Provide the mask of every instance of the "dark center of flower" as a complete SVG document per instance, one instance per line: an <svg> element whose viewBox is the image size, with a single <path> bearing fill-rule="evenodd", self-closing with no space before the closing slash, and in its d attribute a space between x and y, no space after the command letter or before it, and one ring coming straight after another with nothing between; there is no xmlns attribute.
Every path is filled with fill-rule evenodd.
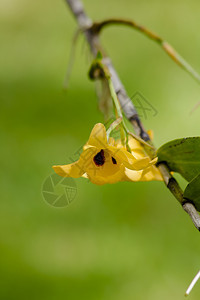
<svg viewBox="0 0 200 300"><path fill-rule="evenodd" d="M115 158L112 157L112 160L113 164L117 164L117 160L116 162Z"/></svg>
<svg viewBox="0 0 200 300"><path fill-rule="evenodd" d="M112 156L112 161L115 166L117 163L116 159L113 157Z"/></svg>
<svg viewBox="0 0 200 300"><path fill-rule="evenodd" d="M94 163L98 166L100 166L104 165L105 161L104 150L102 150L96 154L93 159Z"/></svg>

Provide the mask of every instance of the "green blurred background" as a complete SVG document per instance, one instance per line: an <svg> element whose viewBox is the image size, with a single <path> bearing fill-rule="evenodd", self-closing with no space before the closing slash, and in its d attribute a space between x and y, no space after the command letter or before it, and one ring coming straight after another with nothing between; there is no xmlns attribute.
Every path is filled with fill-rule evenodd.
<svg viewBox="0 0 200 300"><path fill-rule="evenodd" d="M185 290L200 267L200 253L199 234L186 214L161 182L139 183L121 183L113 185L95 186L83 179L77 180L77 196L73 203L64 208L55 208L50 206L43 200L41 192L43 182L52 172L51 165L67 162L69 157L86 141L93 125L98 122L103 122L103 116L98 110L94 84L87 77L89 52L81 37L76 52L76 58L70 82L70 89L65 93L62 88L73 34L76 27L75 22L63 0L57 1L0 0L0 38L1 42L0 69L0 126L1 156L0 180L1 196L0 223L0 299L6 300L17 299L86 299L90 300L153 299L183 299ZM199 135L200 131L199 117L200 108L191 115L190 111L200 100L200 86L171 61L159 47L139 33L127 28L112 27L103 32L102 41L111 57L129 94L140 91L157 110L159 114L143 119L146 128L154 129L155 143L157 147L174 138ZM99 20L108 17L125 17L132 18L161 35L173 45L196 69L200 71L199 49L200 41L198 29L200 25L200 2L193 0L147 1L143 0L95 1L84 0L85 7L92 18ZM200 299L200 281L190 295L190 299Z"/></svg>

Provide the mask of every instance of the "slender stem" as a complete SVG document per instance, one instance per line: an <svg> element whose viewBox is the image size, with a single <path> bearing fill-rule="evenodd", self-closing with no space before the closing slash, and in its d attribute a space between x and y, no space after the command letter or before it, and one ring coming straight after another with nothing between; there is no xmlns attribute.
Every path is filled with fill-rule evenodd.
<svg viewBox="0 0 200 300"><path fill-rule="evenodd" d="M110 126L107 131L107 141L109 138L111 133L122 121L122 117L120 117L114 121Z"/></svg>
<svg viewBox="0 0 200 300"><path fill-rule="evenodd" d="M122 145L125 145L126 141L127 143L126 139L125 132L127 132L126 124L125 124L121 108L120 104L115 91L111 78L109 76L108 80L108 84L110 89L110 93L115 107L117 112L117 117L121 118L121 122L120 133Z"/></svg>
<svg viewBox="0 0 200 300"><path fill-rule="evenodd" d="M178 201L179 201L179 203L183 205L184 201L183 196L183 192L182 190L175 179L171 174L169 171L168 167L164 164L159 164L158 167L163 177L165 183L167 187Z"/></svg>
<svg viewBox="0 0 200 300"><path fill-rule="evenodd" d="M196 228L200 231L200 221L199 214L196 210L193 204L191 203L184 203L183 205L183 209L188 213L192 220Z"/></svg>
<svg viewBox="0 0 200 300"><path fill-rule="evenodd" d="M123 115L121 109L120 104L115 91L112 81L109 77L108 79L108 84L110 89L110 93L115 107L117 111L118 117L119 117L123 120L121 121L124 122L123 117Z"/></svg>
<svg viewBox="0 0 200 300"><path fill-rule="evenodd" d="M199 271L194 278L188 288L185 294L185 296L188 296L191 291L198 280L199 280L200 276L200 271Z"/></svg>
<svg viewBox="0 0 200 300"><path fill-rule="evenodd" d="M130 132L125 123L123 116L121 107L118 99L113 86L112 82L109 77L108 80L108 82L110 90L110 93L114 103L118 115L121 120L123 127L127 135L130 135L142 144L146 146L148 148L150 148L154 150L154 155L152 156L155 156L155 151L156 151L155 147L146 142L142 139L136 135L131 132ZM152 154L152 151L151 152Z"/></svg>
<svg viewBox="0 0 200 300"><path fill-rule="evenodd" d="M154 33L148 29L143 26L142 26L134 21L125 19L113 18L112 19L108 19L101 22L95 23L93 23L92 27L95 33L99 32L98 33L104 28L109 25L126 25L135 29L147 36L147 37L151 39L161 46L166 53L180 66L187 72L196 80L200 83L200 76L196 71L171 45L158 35Z"/></svg>

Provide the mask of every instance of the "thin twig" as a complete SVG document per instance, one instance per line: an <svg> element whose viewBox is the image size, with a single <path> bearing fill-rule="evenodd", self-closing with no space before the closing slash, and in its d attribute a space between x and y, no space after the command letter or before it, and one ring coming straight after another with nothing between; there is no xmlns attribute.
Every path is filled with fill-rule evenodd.
<svg viewBox="0 0 200 300"><path fill-rule="evenodd" d="M109 127L107 131L107 140L109 140L110 135L113 130L122 122L122 117L120 117L113 122L112 123Z"/></svg>
<svg viewBox="0 0 200 300"><path fill-rule="evenodd" d="M200 231L200 221L199 214L196 210L193 204L191 203L186 202L186 203L183 204L183 208L190 216L196 228Z"/></svg>
<svg viewBox="0 0 200 300"><path fill-rule="evenodd" d="M115 18L111 18L113 19L108 19L101 22L97 22L93 23L92 27L94 31L95 32L99 33L103 28L109 25L126 25L135 29L147 36L147 37L151 39L161 46L166 53L180 66L187 72L196 80L200 83L200 76L186 60L182 57L181 56L171 45L158 35L154 33L148 29L132 20L123 19Z"/></svg>
<svg viewBox="0 0 200 300"><path fill-rule="evenodd" d="M200 271L199 271L192 281L187 290L185 294L185 296L188 296L191 291L198 280L199 280L200 276Z"/></svg>
<svg viewBox="0 0 200 300"><path fill-rule="evenodd" d="M151 143L150 138L144 128L142 123L132 102L128 96L125 89L122 84L116 71L112 64L111 59L104 55L102 62L109 72L113 87L118 98L121 106L127 118L132 124L136 135L145 141ZM94 31L93 27L93 23L89 17L86 14L81 1L79 0L65 0L68 4L80 28L83 32L90 47L92 53L95 58L99 50L103 54L105 53L100 43L98 33ZM170 172L165 164L161 164L158 166L167 187L174 196L184 207L185 211L189 214L195 226L200 230L200 216L193 205L191 210L185 209L186 205L183 199L183 192L175 178L170 174ZM157 38L152 36L154 40ZM147 35L148 30L146 30ZM149 32L150 35L153 34Z"/></svg>

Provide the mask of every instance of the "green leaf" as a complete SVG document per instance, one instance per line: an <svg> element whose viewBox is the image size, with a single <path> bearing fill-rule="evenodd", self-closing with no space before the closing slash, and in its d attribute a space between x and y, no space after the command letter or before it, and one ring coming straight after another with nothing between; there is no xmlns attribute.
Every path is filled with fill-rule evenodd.
<svg viewBox="0 0 200 300"><path fill-rule="evenodd" d="M188 200L191 200L195 206L198 211L200 211L200 174L198 174L187 186L184 192L183 197Z"/></svg>
<svg viewBox="0 0 200 300"><path fill-rule="evenodd" d="M166 162L171 171L177 172L181 174L187 181L190 181L196 176L200 173L200 137L190 137L188 138L178 139L169 142L160 147L157 152L158 158L158 162Z"/></svg>

